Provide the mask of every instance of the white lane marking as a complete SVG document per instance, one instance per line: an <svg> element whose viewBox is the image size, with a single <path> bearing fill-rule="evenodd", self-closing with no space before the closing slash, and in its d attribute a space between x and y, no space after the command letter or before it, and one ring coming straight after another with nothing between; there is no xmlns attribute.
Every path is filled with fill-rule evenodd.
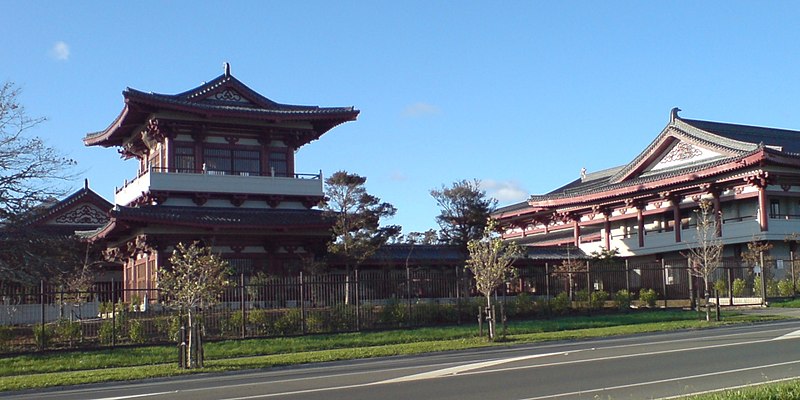
<svg viewBox="0 0 800 400"><path fill-rule="evenodd" d="M558 355L566 355L570 352L559 352L555 353L549 353L529 355L509 358L499 359L481 362L466 364L443 369L436 370L418 374L410 375L378 382L377 383L383 384L404 382L436 378L455 375L464 372L513 362Z"/></svg>
<svg viewBox="0 0 800 400"><path fill-rule="evenodd" d="M716 372L665 379L646 382L641 382L630 384L614 386L570 392L534 397L519 399L520 400L533 400L550 399L581 394L600 392L609 390L622 389L641 386L678 381L684 380L704 378L708 377L755 370L759 370L764 368L777 367L800 363L800 361L789 361L786 362L764 365L743 368L732 370ZM691 392L680 396L681 397L691 395Z"/></svg>
<svg viewBox="0 0 800 400"><path fill-rule="evenodd" d="M284 379L273 381L223 385L212 389L202 388L179 390L183 392L205 391L216 389L226 389L247 386L268 385L295 381L323 379L332 377L365 374L404 369L419 368L418 365L379 370L353 372L319 376ZM622 344L596 348L599 349L609 349L635 347L647 345L678 343L699 340L696 338L682 338L643 343ZM736 327L736 330L745 330L745 332L729 333L711 331L714 335L699 338L701 340L717 340L721 338L740 336L752 334L751 327ZM315 392L373 385L385 381L339 387L311 389L297 393ZM517 349L477 351L473 354L519 351L535 349L522 347ZM217 378L224 380L242 379L254 374L261 374L257 372L226 377L222 376ZM672 352L689 351L695 349L709 348L727 346L726 344L707 347L691 347L683 349L678 349L665 352ZM147 384L134 384L134 386L173 385L175 382L156 382ZM779 339L780 338L734 343L730 345L735 345L756 343ZM539 349L564 346L562 344L543 344L535 347ZM610 343L629 340L629 338L612 338L602 340ZM504 371L525 368L536 368L537 366L493 370L485 372ZM444 359L452 357L452 355L442 355L429 358L431 360ZM546 364L539 366L547 366L574 363L582 361L570 361L570 362ZM275 376L283 375L297 370L276 371ZM185 382L207 381L207 378L186 379ZM175 391L168 392L145 394L140 396L153 396L165 393L174 393ZM587 349L577 349L559 353L571 353L589 350ZM352 365L340 365L332 367L335 369L352 367ZM454 364L457 363L432 363L427 366ZM68 390L60 393L79 392L85 392L85 390ZM603 360L603 358L584 360L583 362ZM629 357L628 356L614 356L606 359ZM391 363L395 361L381 361L377 364ZM790 321L785 323L776 323L773 325L781 325L790 324ZM586 343L597 343L597 340L590 340ZM315 366L307 371L312 371L319 368ZM96 400L109 400L118 398L108 398ZM657 351L645 354L659 354ZM642 354L635 354L630 357L644 355ZM265 396L273 398L276 394ZM282 394L292 394L287 392Z"/></svg>
<svg viewBox="0 0 800 400"><path fill-rule="evenodd" d="M121 400L139 398L157 396L176 393L178 391L169 391L167 392L152 393L122 396L112 397L93 399L94 400Z"/></svg>
<svg viewBox="0 0 800 400"><path fill-rule="evenodd" d="M770 384L783 382L790 381L794 381L798 379L798 377L786 377L788 378L775 379L761 382L751 383L735 386L711 390L695 392L678 395L656 399L653 400L661 400L682 399L691 396L695 396L707 394L723 392L727 391Z"/></svg>
<svg viewBox="0 0 800 400"><path fill-rule="evenodd" d="M800 330L796 330L798 331L791 332L782 336L772 339L775 340L780 340L793 339L800 338Z"/></svg>

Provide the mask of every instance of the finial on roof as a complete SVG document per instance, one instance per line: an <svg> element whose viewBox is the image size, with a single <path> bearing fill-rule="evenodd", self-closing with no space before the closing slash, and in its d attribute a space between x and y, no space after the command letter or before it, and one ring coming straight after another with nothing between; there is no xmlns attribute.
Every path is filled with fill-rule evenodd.
<svg viewBox="0 0 800 400"><path fill-rule="evenodd" d="M679 109L681 108L675 107L671 109L670 122L672 123L677 119L679 118L678 113L679 112L683 110Z"/></svg>
<svg viewBox="0 0 800 400"><path fill-rule="evenodd" d="M582 181L586 179L586 173L587 171L585 167L582 167L580 173L580 177Z"/></svg>
<svg viewBox="0 0 800 400"><path fill-rule="evenodd" d="M230 63L226 62L224 62L224 75L227 77L231 76L230 75Z"/></svg>
<svg viewBox="0 0 800 400"><path fill-rule="evenodd" d="M84 189L88 189L89 187L89 183L88 178L85 178L84 185Z"/></svg>

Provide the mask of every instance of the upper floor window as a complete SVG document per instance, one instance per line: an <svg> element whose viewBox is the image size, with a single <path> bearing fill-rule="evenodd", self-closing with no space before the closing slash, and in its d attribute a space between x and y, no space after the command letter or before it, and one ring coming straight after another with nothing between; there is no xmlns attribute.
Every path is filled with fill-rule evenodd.
<svg viewBox="0 0 800 400"><path fill-rule="evenodd" d="M224 148L204 148L204 159L205 169L209 174L226 175L260 175L260 152L256 150L251 150Z"/></svg>
<svg viewBox="0 0 800 400"><path fill-rule="evenodd" d="M270 172L271 176L280 177L287 177L289 172L288 163L288 158L286 152L276 151L271 151L269 154L269 162Z"/></svg>
<svg viewBox="0 0 800 400"><path fill-rule="evenodd" d="M175 157L174 155L175 161L174 166L175 172L186 173L196 172L195 163L195 159L194 146L176 146L174 151Z"/></svg>
<svg viewBox="0 0 800 400"><path fill-rule="evenodd" d="M770 217L775 218L777 218L781 216L780 204L780 200L771 200L770 203Z"/></svg>

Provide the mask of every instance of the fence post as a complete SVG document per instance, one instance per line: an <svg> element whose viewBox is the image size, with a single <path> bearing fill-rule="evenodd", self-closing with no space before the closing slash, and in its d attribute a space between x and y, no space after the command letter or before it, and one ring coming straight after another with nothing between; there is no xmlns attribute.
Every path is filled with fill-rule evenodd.
<svg viewBox="0 0 800 400"><path fill-rule="evenodd" d="M550 297L550 289L549 270L549 265L546 261L545 266L545 276L546 292L546 296L549 301Z"/></svg>
<svg viewBox="0 0 800 400"><path fill-rule="evenodd" d="M246 336L246 289L245 284L244 273L240 273L240 310L241 314L240 331L241 337L243 340Z"/></svg>
<svg viewBox="0 0 800 400"><path fill-rule="evenodd" d="M46 329L45 325L46 321L45 314L45 285L44 280L40 280L40 292L41 314L41 336L39 345L41 350L45 349L47 340L46 335Z"/></svg>
<svg viewBox="0 0 800 400"><path fill-rule="evenodd" d="M356 311L355 309L356 325L356 331L360 331L361 326L360 303L359 273L359 269L355 267L354 272L354 279L355 299L355 303Z"/></svg>
<svg viewBox="0 0 800 400"><path fill-rule="evenodd" d="M766 307L767 303L766 279L766 266L764 262L764 254L763 250L759 252L761 271L761 289L760 287L761 293L761 305Z"/></svg>
<svg viewBox="0 0 800 400"><path fill-rule="evenodd" d="M796 281L795 270L795 261L794 257L795 251L790 251L791 272L792 278L792 284L793 292L792 290L793 297L796 295L797 291Z"/></svg>
<svg viewBox="0 0 800 400"><path fill-rule="evenodd" d="M686 267L688 278L689 292L690 308L699 312L700 309L697 304L696 300L695 291L694 276L692 273L691 266L690 264L691 260L687 258L686 263Z"/></svg>
<svg viewBox="0 0 800 400"><path fill-rule="evenodd" d="M587 259L586 264L586 269L587 291L587 314L591 316L591 312L592 302L591 303L593 289L591 280L590 271L590 263Z"/></svg>
<svg viewBox="0 0 800 400"><path fill-rule="evenodd" d="M667 289L667 281L666 266L665 261L662 257L661 262L661 268L662 284L664 299L664 308L667 308L668 305L667 300L668 296Z"/></svg>
<svg viewBox="0 0 800 400"><path fill-rule="evenodd" d="M733 287L733 269L734 268L731 267L727 268L728 287L729 305L729 306L733 306L734 304Z"/></svg>
<svg viewBox="0 0 800 400"><path fill-rule="evenodd" d="M455 277L456 291L457 321L457 325L461 325L461 297L460 297L462 285L461 277L459 275L459 268L457 265L455 268Z"/></svg>
<svg viewBox="0 0 800 400"><path fill-rule="evenodd" d="M626 292L627 290L629 296L631 296L630 289L630 276L629 261L626 257L625 262L625 266Z"/></svg>
<svg viewBox="0 0 800 400"><path fill-rule="evenodd" d="M113 278L112 281L112 327L111 348L114 349L116 342L116 324L117 302L117 297L113 281Z"/></svg>
<svg viewBox="0 0 800 400"><path fill-rule="evenodd" d="M408 327L411 327L412 315L411 286L410 269L408 265L406 265L406 295L407 311L406 322Z"/></svg>
<svg viewBox="0 0 800 400"><path fill-rule="evenodd" d="M305 300L304 291L304 277L302 269L299 273L299 288L301 311L301 328L303 335L307 334L306 314L305 303L304 298Z"/></svg>

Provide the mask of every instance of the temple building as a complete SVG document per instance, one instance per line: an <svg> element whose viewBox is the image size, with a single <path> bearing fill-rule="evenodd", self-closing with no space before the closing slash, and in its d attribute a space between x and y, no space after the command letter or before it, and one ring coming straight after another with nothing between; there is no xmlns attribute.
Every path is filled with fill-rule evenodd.
<svg viewBox="0 0 800 400"><path fill-rule="evenodd" d="M260 95L231 75L227 63L223 74L193 89L174 95L145 92L129 88L123 91L124 107L108 128L85 136L85 146L116 147L123 158L138 160L138 170L116 190L109 222L91 238L107 244L107 256L123 263L125 287L129 289L154 289L157 281L156 271L166 263L175 245L199 240L227 259L237 272L248 274L257 271L280 273L299 269L304 261L321 255L330 237L330 223L315 206L323 199L323 177L321 172L306 174L295 171L295 155L302 146L317 139L339 124L355 120L360 112L352 107L323 107L280 104Z"/></svg>
<svg viewBox="0 0 800 400"><path fill-rule="evenodd" d="M773 243L772 257L788 259L792 243L785 240L787 236L800 231L800 131L686 119L678 115L679 109L673 109L668 123L648 147L627 164L596 172L581 172L580 177L549 193L531 196L527 201L500 208L493 214L504 230L503 238L515 241L539 252L556 251L560 248L573 248L573 255L586 255L606 249L617 249L620 256L642 262L681 257L696 240L697 211L700 200L706 199L713 204L718 236L724 245L724 257L737 259L753 239Z"/></svg>

